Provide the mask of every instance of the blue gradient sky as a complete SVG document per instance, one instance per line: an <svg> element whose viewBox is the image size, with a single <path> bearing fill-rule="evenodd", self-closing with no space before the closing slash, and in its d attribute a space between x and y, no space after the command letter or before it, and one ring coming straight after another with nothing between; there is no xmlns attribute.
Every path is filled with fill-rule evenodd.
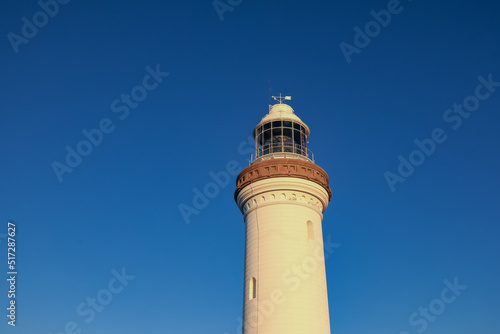
<svg viewBox="0 0 500 334"><path fill-rule="evenodd" d="M14 329L6 324L6 310L0 312L1 333L61 333L68 322L75 321L83 333L197 333L234 334L242 312L244 224L233 198L235 176L187 225L179 210L179 204L192 205L194 189L202 189L211 179L208 173L224 171L231 160L243 169L248 163L248 145L242 144L268 109L267 80L271 79L274 91L294 96L290 104L311 129L310 147L318 164L329 173L334 198L324 216L323 234L341 245L326 262L332 332L355 334L413 334L423 327L409 324L410 315L439 297L447 279L469 287L426 328L425 333L497 334L499 329L500 231L500 150L500 86L455 130L442 118L445 111L474 93L480 76L500 82L499 1L403 1L389 24L347 62L338 44L354 42L356 26L363 29L373 18L369 11L387 9L388 1L245 1L223 14L222 22L210 1L70 1L15 53L7 34L21 34L23 21L41 10L36 1L4 1L0 13L0 90L0 227L0 233L6 233L8 219L18 224L18 326ZM429 138L434 128L442 128L448 138L392 193L383 175L387 170L397 174L400 154L407 159L416 146L413 140ZM107 117L115 128L60 183L50 164L65 161L67 144L74 149L83 138L82 130L94 129ZM136 277L89 323L75 311L79 304L108 288L113 269L122 270ZM131 92L155 66L170 74L123 119L110 108L114 100ZM7 306L7 281L0 280L0 306ZM5 258L6 244L0 234L0 258ZM1 275L5 278L6 264L1 264Z"/></svg>

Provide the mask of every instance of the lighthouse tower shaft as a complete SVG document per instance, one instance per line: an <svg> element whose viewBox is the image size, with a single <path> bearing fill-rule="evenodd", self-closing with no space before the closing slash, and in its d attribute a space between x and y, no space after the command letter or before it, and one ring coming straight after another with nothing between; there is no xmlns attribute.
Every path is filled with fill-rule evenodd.
<svg viewBox="0 0 500 334"><path fill-rule="evenodd" d="M312 333L317 334L330 334L328 303L322 230L323 213L332 197L328 182L328 176L324 170L312 162L312 156L307 147L309 129L293 112L291 107L281 103L273 106L254 131L256 142L256 152L252 158L253 162L238 175L235 199L244 216L246 227L245 260L244 307L243 334L275 334L279 333L294 334Z"/></svg>

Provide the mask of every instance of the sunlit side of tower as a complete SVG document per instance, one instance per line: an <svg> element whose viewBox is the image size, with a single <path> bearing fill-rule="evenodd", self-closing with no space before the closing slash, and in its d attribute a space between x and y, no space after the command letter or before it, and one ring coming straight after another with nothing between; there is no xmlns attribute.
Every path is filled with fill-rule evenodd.
<svg viewBox="0 0 500 334"><path fill-rule="evenodd" d="M271 106L269 112L255 128L253 134L256 143L255 152L251 158L251 164L238 175L235 199L243 215L246 226L244 290L244 307L243 334L310 334L330 334L330 328L322 230L323 213L331 198L331 193L327 173L314 163L314 158L307 146L310 130L289 105L282 103L284 98L279 96L279 103Z"/></svg>

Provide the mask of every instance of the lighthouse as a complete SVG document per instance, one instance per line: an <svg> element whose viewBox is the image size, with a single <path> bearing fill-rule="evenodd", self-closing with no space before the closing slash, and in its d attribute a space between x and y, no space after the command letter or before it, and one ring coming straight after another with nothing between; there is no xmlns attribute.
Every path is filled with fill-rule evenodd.
<svg viewBox="0 0 500 334"><path fill-rule="evenodd" d="M331 198L328 175L322 168L315 164L314 156L308 147L310 131L307 125L296 115L291 107L283 102L292 98L291 97L273 97L278 103L269 106L269 112L254 129L255 150L250 159L250 165L241 171L236 180L235 200L244 217L245 229L245 248L243 334L330 334L330 327L322 229L323 214Z"/></svg>

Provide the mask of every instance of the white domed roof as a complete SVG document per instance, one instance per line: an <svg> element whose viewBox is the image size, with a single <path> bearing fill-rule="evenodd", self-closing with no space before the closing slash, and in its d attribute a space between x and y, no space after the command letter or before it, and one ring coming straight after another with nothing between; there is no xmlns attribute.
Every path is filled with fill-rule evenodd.
<svg viewBox="0 0 500 334"><path fill-rule="evenodd" d="M293 107L292 109L290 105L280 103L272 106L269 112L271 115L271 113L275 113L284 112L293 114L294 112Z"/></svg>
<svg viewBox="0 0 500 334"><path fill-rule="evenodd" d="M288 104L279 103L272 106L271 107L268 114L264 117L263 117L261 121L256 127L257 128L263 124L263 123L267 123L271 121L280 120L286 120L295 122L301 124L306 130L306 134L309 138L310 131L306 124L296 115L294 114L294 110Z"/></svg>

